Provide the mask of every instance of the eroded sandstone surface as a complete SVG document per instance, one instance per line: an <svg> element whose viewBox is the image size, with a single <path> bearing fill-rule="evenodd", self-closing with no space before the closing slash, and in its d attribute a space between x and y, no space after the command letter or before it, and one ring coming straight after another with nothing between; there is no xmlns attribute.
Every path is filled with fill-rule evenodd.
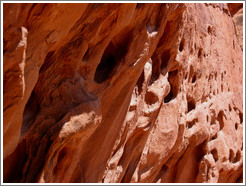
<svg viewBox="0 0 246 186"><path fill-rule="evenodd" d="M3 4L3 144L4 182L92 182L107 183L130 182L243 182L243 76L242 5L210 3L176 4L172 3L158 4L139 4L135 3L123 4L47 4L43 3L23 4Z"/></svg>

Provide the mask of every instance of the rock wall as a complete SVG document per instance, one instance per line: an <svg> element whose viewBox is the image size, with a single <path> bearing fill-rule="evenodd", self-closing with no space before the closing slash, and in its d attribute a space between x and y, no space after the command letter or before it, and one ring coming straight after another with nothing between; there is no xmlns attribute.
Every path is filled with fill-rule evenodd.
<svg viewBox="0 0 246 186"><path fill-rule="evenodd" d="M3 136L4 182L97 182L101 183L122 182L243 182L243 62L242 39L242 19L234 17L242 13L242 5L209 3L177 4L172 3L156 4L131 3L127 4L48 4L44 3L24 4L3 4Z"/></svg>

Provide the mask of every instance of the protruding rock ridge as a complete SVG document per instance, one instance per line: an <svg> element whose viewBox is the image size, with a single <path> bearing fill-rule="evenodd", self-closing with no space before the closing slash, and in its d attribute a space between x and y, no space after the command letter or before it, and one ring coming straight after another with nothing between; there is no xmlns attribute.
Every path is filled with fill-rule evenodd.
<svg viewBox="0 0 246 186"><path fill-rule="evenodd" d="M3 101L3 136L4 182L37 182L41 183L64 182L123 183L201 182L206 183L231 182L243 182L243 43L242 4L200 3L169 3L159 4L131 3L115 4L111 3L89 4L40 3L28 4L3 4Z"/></svg>

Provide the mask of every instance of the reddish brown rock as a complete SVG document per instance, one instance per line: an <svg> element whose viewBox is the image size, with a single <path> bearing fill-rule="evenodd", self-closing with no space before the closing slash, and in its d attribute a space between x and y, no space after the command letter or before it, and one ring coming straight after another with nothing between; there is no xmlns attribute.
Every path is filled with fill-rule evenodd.
<svg viewBox="0 0 246 186"><path fill-rule="evenodd" d="M97 182L101 183L122 182L203 182L207 183L228 182L243 182L243 70L242 29L238 32L240 24L236 15L243 15L241 10L226 4L168 4L47 4L6 4L2 7L4 11L3 36L4 45L3 72L3 111L4 115L3 134L4 182Z"/></svg>

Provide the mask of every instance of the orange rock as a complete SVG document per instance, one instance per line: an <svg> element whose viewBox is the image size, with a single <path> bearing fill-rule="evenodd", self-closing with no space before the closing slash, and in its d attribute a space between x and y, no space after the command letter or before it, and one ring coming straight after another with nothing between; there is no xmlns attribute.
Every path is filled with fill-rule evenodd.
<svg viewBox="0 0 246 186"><path fill-rule="evenodd" d="M230 182L243 182L243 75L242 24L237 16L242 17L241 5L235 7L230 4L210 3L177 4L173 3L157 4L134 3L116 4L54 4L39 3L31 4L3 4L3 30L4 51L3 62L3 115L3 136L4 182L91 182L95 183L144 182L150 183L175 182L202 182L207 183Z"/></svg>

